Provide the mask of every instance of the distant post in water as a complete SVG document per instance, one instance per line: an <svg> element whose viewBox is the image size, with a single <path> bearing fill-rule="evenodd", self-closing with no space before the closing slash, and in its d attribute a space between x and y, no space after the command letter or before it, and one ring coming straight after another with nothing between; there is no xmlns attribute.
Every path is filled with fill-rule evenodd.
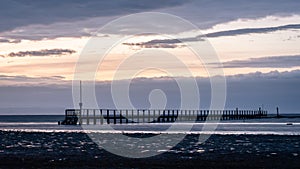
<svg viewBox="0 0 300 169"><path fill-rule="evenodd" d="M278 119L279 117L279 107L276 107L277 117Z"/></svg>

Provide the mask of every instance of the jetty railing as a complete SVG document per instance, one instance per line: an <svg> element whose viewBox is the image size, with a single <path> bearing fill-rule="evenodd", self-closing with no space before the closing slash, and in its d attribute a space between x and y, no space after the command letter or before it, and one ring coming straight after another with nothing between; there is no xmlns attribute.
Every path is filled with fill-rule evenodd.
<svg viewBox="0 0 300 169"><path fill-rule="evenodd" d="M118 124L141 123L161 123L182 122L196 122L207 121L230 120L251 119L258 118L262 118L267 116L267 111L262 109L254 110L238 110L240 109L232 110L183 110L165 109L166 110L143 109L125 110L113 109L66 109L66 114L75 114L78 118L78 123L90 125L91 124Z"/></svg>

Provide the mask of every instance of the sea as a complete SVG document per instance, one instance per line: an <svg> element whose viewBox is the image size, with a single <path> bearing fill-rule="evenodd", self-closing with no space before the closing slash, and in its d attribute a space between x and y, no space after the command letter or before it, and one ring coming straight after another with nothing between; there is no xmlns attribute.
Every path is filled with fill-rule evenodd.
<svg viewBox="0 0 300 169"><path fill-rule="evenodd" d="M62 121L64 119L64 115L0 115L0 131L13 131L36 132L91 132L114 133L152 133L156 134L163 133L182 133L186 134L190 133L195 134L219 134L223 135L230 134L240 134L263 135L300 135L300 114L287 114L283 117L277 119L275 115L267 118L238 120L230 120L214 122L207 121L203 122L159 123L145 123L123 124L106 124L102 125L98 124L82 125L58 125L58 121Z"/></svg>

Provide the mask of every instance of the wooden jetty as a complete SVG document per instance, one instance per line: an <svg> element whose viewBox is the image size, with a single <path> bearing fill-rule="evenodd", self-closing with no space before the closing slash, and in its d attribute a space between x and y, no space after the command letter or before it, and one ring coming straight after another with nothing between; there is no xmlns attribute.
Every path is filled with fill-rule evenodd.
<svg viewBox="0 0 300 169"><path fill-rule="evenodd" d="M65 109L65 119L63 122L59 122L59 124L81 124L92 125L101 124L99 125L108 124L118 124L141 123L162 123L183 122L195 122L208 121L229 120L250 119L267 117L267 111L263 110L260 108L257 110L239 110L238 108L234 110L174 110L170 109L160 110L140 109L130 110L104 109Z"/></svg>

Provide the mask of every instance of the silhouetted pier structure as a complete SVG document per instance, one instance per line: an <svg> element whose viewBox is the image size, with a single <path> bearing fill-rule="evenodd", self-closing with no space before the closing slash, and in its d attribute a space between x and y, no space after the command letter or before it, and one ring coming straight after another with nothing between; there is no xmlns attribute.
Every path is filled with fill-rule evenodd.
<svg viewBox="0 0 300 169"><path fill-rule="evenodd" d="M164 110L156 110L142 109L128 110L106 109L66 109L65 111L66 115L65 119L69 119L69 121L73 122L72 118L77 121L78 119L78 124L88 124L86 125L95 124L117 124L140 123L161 123L182 122L194 122L209 121L228 120L251 119L267 117L267 111L261 109L255 110L241 110L237 109L233 110L172 110L168 109Z"/></svg>

